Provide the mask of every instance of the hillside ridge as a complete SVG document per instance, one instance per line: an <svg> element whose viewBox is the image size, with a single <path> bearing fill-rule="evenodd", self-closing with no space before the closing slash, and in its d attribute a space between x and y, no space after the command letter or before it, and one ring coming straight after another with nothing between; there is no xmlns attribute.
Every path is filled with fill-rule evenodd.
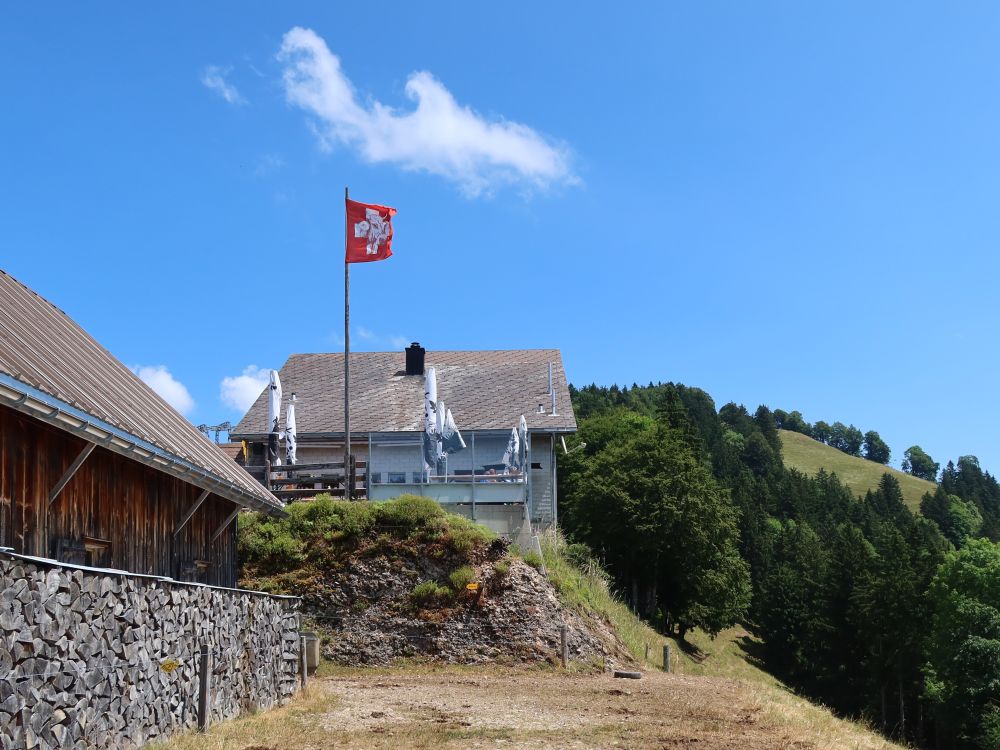
<svg viewBox="0 0 1000 750"><path fill-rule="evenodd" d="M821 469L834 474L857 495L864 495L867 490L876 490L883 474L889 473L899 482L906 504L913 512L918 512L921 499L925 493L935 491L936 483L915 477L897 469L845 453L801 433L779 429L785 466L814 477Z"/></svg>

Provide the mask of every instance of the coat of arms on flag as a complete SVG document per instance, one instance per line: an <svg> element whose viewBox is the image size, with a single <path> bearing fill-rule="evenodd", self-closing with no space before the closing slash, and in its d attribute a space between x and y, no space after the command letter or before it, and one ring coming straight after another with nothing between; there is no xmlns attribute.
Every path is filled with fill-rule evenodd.
<svg viewBox="0 0 1000 750"><path fill-rule="evenodd" d="M345 263L364 262L381 260L392 256L391 245L393 232L391 218L397 213L394 208L373 204L366 204L346 199L347 225L346 252Z"/></svg>

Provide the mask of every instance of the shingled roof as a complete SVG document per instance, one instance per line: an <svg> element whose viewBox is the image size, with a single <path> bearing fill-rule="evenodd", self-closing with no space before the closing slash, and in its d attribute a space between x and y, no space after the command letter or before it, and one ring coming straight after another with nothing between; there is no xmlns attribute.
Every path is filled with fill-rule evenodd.
<svg viewBox="0 0 1000 750"><path fill-rule="evenodd" d="M62 311L0 269L0 404L10 406L135 460L139 460L242 505L272 512L284 505L208 439Z"/></svg>
<svg viewBox="0 0 1000 750"><path fill-rule="evenodd" d="M523 413L532 432L574 432L576 426L560 352L553 349L527 350L461 351L426 351L425 366L436 368L439 398L451 410L460 430L510 430ZM424 376L405 374L405 353L401 352L360 352L351 354L351 433L422 431ZM299 440L312 436L343 437L344 407L343 379L344 361L343 353L292 354L279 372L284 395L297 394L296 424ZM261 438L266 430L267 397L263 392L232 432L233 439ZM553 386L556 393L556 414L552 415L548 384L548 364L553 364ZM540 403L546 413L536 413Z"/></svg>

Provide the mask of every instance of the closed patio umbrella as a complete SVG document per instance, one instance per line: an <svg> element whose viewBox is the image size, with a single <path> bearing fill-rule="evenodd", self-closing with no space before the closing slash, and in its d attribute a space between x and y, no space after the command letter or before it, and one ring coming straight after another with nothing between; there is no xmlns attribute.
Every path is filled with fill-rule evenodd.
<svg viewBox="0 0 1000 750"><path fill-rule="evenodd" d="M293 393L287 407L286 416L285 436L286 444L286 460L289 465L293 465L297 463L297 457L296 453L297 449L296 406L296 395Z"/></svg>
<svg viewBox="0 0 1000 750"><path fill-rule="evenodd" d="M282 397L282 390L279 376L277 370L271 370L268 389L268 460L272 466L281 466L281 460L278 452L280 408Z"/></svg>
<svg viewBox="0 0 1000 750"><path fill-rule="evenodd" d="M506 473L518 470L520 463L520 440L517 425L512 429L502 460L505 467Z"/></svg>
<svg viewBox="0 0 1000 750"><path fill-rule="evenodd" d="M522 473L526 468L528 447L527 424L525 418L522 414L517 424L512 430L502 459L508 473Z"/></svg>
<svg viewBox="0 0 1000 750"><path fill-rule="evenodd" d="M521 414L518 425L518 435L520 446L519 467L521 471L526 471L528 467L528 460L529 444L527 424L525 416Z"/></svg>
<svg viewBox="0 0 1000 750"><path fill-rule="evenodd" d="M437 394L436 371L434 367L428 367L425 376L424 401L424 431L422 437L422 442L425 471L436 473L438 461L440 455L437 410Z"/></svg>

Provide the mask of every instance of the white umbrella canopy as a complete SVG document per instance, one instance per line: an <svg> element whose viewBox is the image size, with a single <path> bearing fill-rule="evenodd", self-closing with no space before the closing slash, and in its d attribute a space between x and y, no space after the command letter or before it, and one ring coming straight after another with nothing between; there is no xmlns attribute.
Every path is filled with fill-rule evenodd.
<svg viewBox="0 0 1000 750"><path fill-rule="evenodd" d="M285 425L286 455L286 460L289 465L295 465L297 462L297 439L296 416L296 395L293 393L287 407Z"/></svg>
<svg viewBox="0 0 1000 750"><path fill-rule="evenodd" d="M458 429L451 412L445 405L442 400L439 404L439 424L440 428L439 432L441 441L441 451L445 454L450 454L455 453L464 449L466 445L462 436Z"/></svg>
<svg viewBox="0 0 1000 750"><path fill-rule="evenodd" d="M268 389L268 426L269 430L268 445L268 457L272 466L282 465L278 450L280 409L282 397L282 390L279 376L277 370L271 370Z"/></svg>

